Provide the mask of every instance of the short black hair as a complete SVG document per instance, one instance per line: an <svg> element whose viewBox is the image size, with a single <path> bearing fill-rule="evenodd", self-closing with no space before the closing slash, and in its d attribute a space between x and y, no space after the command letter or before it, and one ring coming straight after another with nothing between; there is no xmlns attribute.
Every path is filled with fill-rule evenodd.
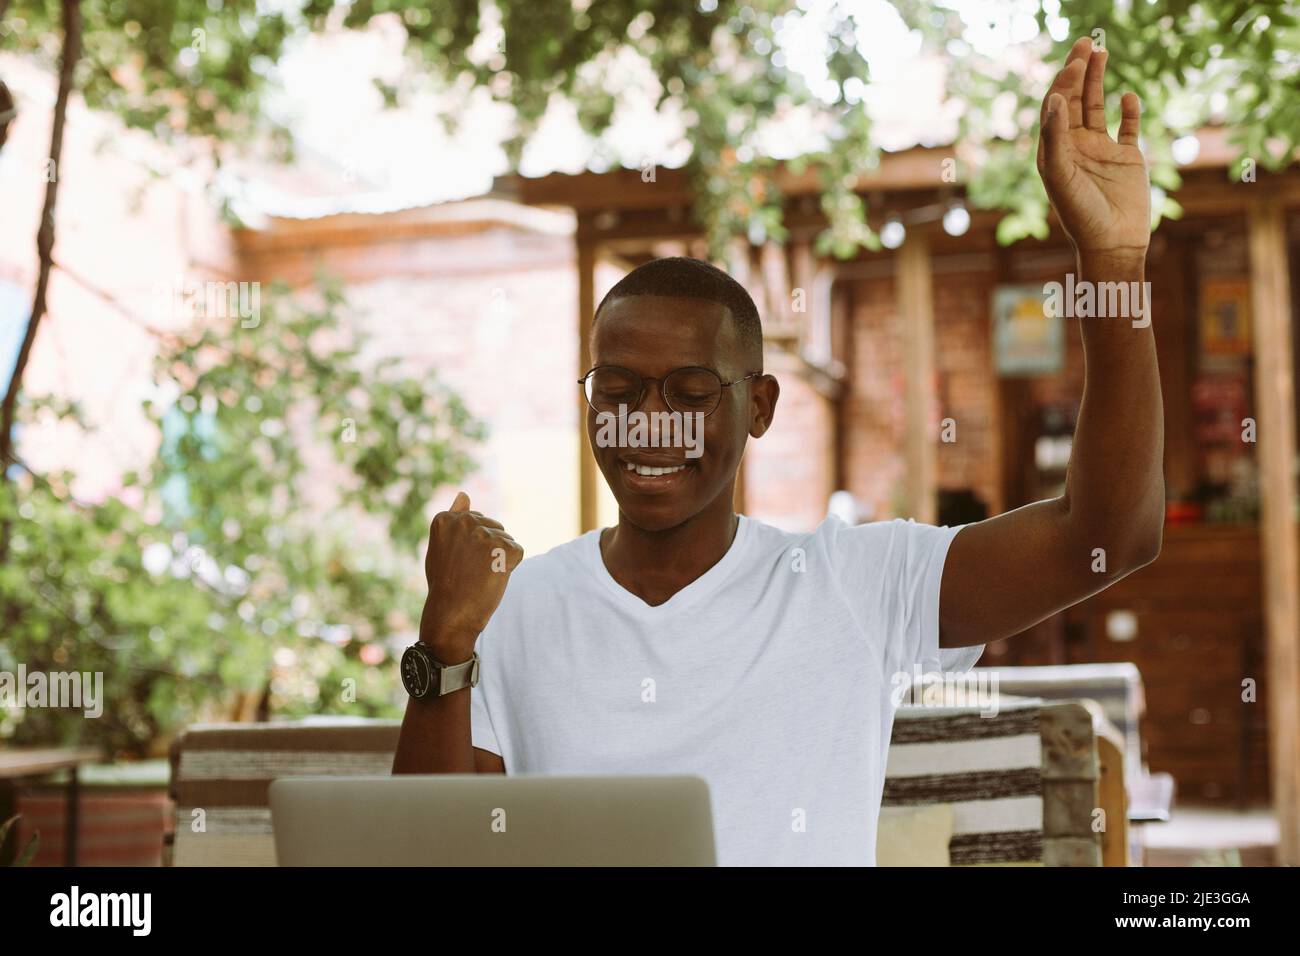
<svg viewBox="0 0 1300 956"><path fill-rule="evenodd" d="M596 309L593 324L606 304L620 298L645 295L699 299L718 303L728 308L737 329L742 347L761 367L763 348L761 319L754 301L746 289L730 275L708 262L694 258L673 256L655 259L632 270L609 290Z"/></svg>

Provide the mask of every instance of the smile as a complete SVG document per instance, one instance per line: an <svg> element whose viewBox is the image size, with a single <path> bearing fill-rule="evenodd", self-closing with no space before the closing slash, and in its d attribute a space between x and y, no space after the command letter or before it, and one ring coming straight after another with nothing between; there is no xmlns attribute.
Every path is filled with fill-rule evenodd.
<svg viewBox="0 0 1300 956"><path fill-rule="evenodd" d="M632 462L626 462L626 471L632 471L641 476L656 476L667 475L679 472L685 469L686 465L681 465L669 467L662 467L643 465Z"/></svg>
<svg viewBox="0 0 1300 956"><path fill-rule="evenodd" d="M667 495L674 494L688 483L696 462L668 461L632 461L620 459L618 471L622 487L629 492L639 495Z"/></svg>

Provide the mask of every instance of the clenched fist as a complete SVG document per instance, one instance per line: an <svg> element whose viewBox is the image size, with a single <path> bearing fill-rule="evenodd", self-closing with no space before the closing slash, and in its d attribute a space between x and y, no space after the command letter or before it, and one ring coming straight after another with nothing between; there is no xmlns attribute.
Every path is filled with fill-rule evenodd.
<svg viewBox="0 0 1300 956"><path fill-rule="evenodd" d="M460 491L449 510L436 515L431 525L425 569L429 590L421 622L420 639L430 646L439 661L451 665L470 659L478 635L485 627L501 601L510 574L523 558L523 550L498 522L470 509L469 496Z"/></svg>

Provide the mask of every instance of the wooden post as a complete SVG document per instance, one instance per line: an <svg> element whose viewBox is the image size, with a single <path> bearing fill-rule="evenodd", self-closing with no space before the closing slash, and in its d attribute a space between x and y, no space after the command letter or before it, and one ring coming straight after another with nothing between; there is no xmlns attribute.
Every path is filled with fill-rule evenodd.
<svg viewBox="0 0 1300 956"><path fill-rule="evenodd" d="M760 251L757 284L762 288L765 304L759 304L764 325L765 337L777 338L797 342L800 337L792 307L792 297L790 277L785 250L774 242L766 242Z"/></svg>
<svg viewBox="0 0 1300 956"><path fill-rule="evenodd" d="M727 250L726 263L714 263L726 271L749 292L765 325L764 334L766 339L769 316L767 311L768 305L766 298L767 290L764 284L761 269L756 271L754 267L752 247L746 239L737 237L732 240ZM733 490L733 511L743 515L746 505L745 472L745 460L743 456L738 466L736 480Z"/></svg>
<svg viewBox="0 0 1300 956"><path fill-rule="evenodd" d="M727 258L725 263L714 263L722 268L749 292L765 324L769 324L766 297L766 290L762 282L761 272L756 272L753 262L752 249L748 241L742 238L733 238L727 250Z"/></svg>
<svg viewBox="0 0 1300 956"><path fill-rule="evenodd" d="M931 433L935 359L932 275L929 246L925 236L914 230L909 233L898 254L897 289L904 330L904 367L906 423L905 450L908 516L921 523L934 523L936 516L937 461L936 436Z"/></svg>
<svg viewBox="0 0 1300 956"><path fill-rule="evenodd" d="M737 469L736 479L733 491L733 511L738 514L745 514L746 504L745 469L746 459L743 455Z"/></svg>
<svg viewBox="0 0 1300 956"><path fill-rule="evenodd" d="M1255 394L1261 514L1260 519L1264 613L1267 635L1267 698L1273 804L1279 825L1278 865L1300 865L1300 553L1295 512L1297 486L1294 468L1296 449L1289 282L1284 210L1279 203L1260 200L1251 207L1248 213L1252 310L1254 318Z"/></svg>
<svg viewBox="0 0 1300 956"><path fill-rule="evenodd" d="M65 812L64 857L63 866L68 867L77 867L78 853L77 845L78 841L80 805L80 792L78 767L74 765L68 769L69 776L65 794L66 803Z"/></svg>
<svg viewBox="0 0 1300 956"><path fill-rule="evenodd" d="M586 372L590 365L591 326L595 310L595 282L596 242L589 236L588 224L584 217L579 221L577 233L578 321L578 353L576 378ZM597 478L595 461L586 427L588 406L583 391L576 388L578 408L577 428L578 436L579 534L596 528L598 522L597 511Z"/></svg>
<svg viewBox="0 0 1300 956"><path fill-rule="evenodd" d="M1171 500L1185 500L1192 495L1198 482L1192 406L1187 397L1191 393L1196 351L1196 324L1194 308L1198 271L1194 266L1194 253L1187 238L1170 236L1164 244L1164 253L1153 262L1149 259L1148 268L1154 266L1158 273L1152 287L1165 290L1167 304L1159 308L1164 321L1159 327L1156 341L1165 410L1165 472L1167 497Z"/></svg>
<svg viewBox="0 0 1300 956"><path fill-rule="evenodd" d="M1127 866L1129 862L1129 828L1127 814L1128 807L1124 774L1124 743L1118 732L1111 730L1098 730L1096 736L1099 767L1098 794L1098 807L1105 811L1104 828L1101 833L1102 866Z"/></svg>

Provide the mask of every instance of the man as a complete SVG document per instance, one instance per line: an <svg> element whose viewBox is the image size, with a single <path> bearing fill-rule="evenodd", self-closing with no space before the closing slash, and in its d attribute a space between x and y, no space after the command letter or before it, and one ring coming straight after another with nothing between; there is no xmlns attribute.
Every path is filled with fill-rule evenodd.
<svg viewBox="0 0 1300 956"><path fill-rule="evenodd" d="M753 303L738 284L707 264L679 259L655 261L632 272L603 300L594 319L587 427L599 466L620 506L619 523L519 564L523 552L499 523L472 510L464 493L433 522L426 566L429 594L419 636L422 655L450 668L442 689L468 684L476 650L482 669L478 685L409 701L393 772L694 773L710 782L720 864L871 864L893 714L889 691L893 675L921 667L966 670L987 643L1015 635L1155 559L1160 549L1164 508L1161 399L1151 324L1118 317L1082 320L1087 376L1064 495L957 529L898 521L852 526L830 517L811 533L789 534L732 512L735 477L747 437L760 438L772 424L780 387L762 368L761 330ZM1102 89L1107 54L1081 38L1043 101L1038 167L1050 199L1077 252L1077 284L1142 283L1149 232L1149 185L1138 138L1139 98L1125 93L1117 142L1106 131ZM598 441L604 411L617 404L623 413L703 413L703 453Z"/></svg>

